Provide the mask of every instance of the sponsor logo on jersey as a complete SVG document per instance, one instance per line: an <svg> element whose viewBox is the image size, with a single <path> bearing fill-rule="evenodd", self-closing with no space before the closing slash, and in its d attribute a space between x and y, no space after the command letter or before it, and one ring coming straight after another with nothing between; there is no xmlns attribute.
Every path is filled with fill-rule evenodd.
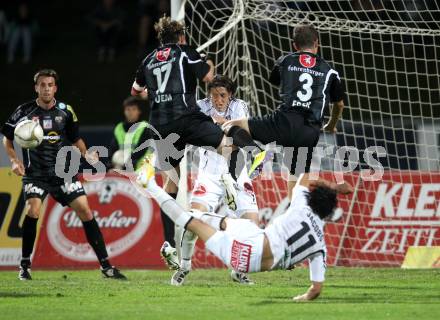
<svg viewBox="0 0 440 320"><path fill-rule="evenodd" d="M131 248L140 241L148 229L152 221L153 209L150 198L139 196L137 190L128 180L120 178L108 178L104 180L85 183L83 188L87 191L89 204L94 209L93 214L103 234L110 257L119 256ZM48 213L47 236L52 247L61 255L74 261L87 262L96 261L96 256L93 250L84 239L82 222L74 211L70 208L57 203Z"/></svg>
<svg viewBox="0 0 440 320"><path fill-rule="evenodd" d="M299 61L303 67L310 68L314 67L316 63L316 57L310 56L312 55L305 54L301 54L299 58Z"/></svg>
<svg viewBox="0 0 440 320"><path fill-rule="evenodd" d="M46 129L52 129L52 120L50 119L43 119L43 128Z"/></svg>
<svg viewBox="0 0 440 320"><path fill-rule="evenodd" d="M205 195L207 191L206 186L202 184L199 184L194 188L193 193L195 196L201 196Z"/></svg>
<svg viewBox="0 0 440 320"><path fill-rule="evenodd" d="M156 58L157 60L162 62L168 60L168 58L170 54L171 48L167 48L156 52Z"/></svg>
<svg viewBox="0 0 440 320"><path fill-rule="evenodd" d="M238 241L234 240L232 245L231 254L231 264L232 268L238 272L242 272L246 273L249 272L249 268L252 249L252 246L247 244L242 243Z"/></svg>
<svg viewBox="0 0 440 320"><path fill-rule="evenodd" d="M48 142L53 144L58 142L61 138L61 137L58 133L54 131L50 131L48 134L43 137L43 140L49 141Z"/></svg>

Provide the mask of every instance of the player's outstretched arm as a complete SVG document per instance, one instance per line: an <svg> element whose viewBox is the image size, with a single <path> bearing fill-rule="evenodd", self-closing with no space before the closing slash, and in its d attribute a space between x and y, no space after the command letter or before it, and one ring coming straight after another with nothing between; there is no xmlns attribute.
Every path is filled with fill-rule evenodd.
<svg viewBox="0 0 440 320"><path fill-rule="evenodd" d="M331 112L331 116L327 124L325 125L324 125L323 129L325 132L334 133L337 131L336 126L342 114L344 108L344 104L343 100L341 100L337 102L334 102L332 108Z"/></svg>
<svg viewBox="0 0 440 320"><path fill-rule="evenodd" d="M320 294L323 286L323 282L317 282L313 281L312 284L307 291L307 292L301 295L299 295L293 298L293 300L298 302L303 301L308 301L316 299Z"/></svg>
<svg viewBox="0 0 440 320"><path fill-rule="evenodd" d="M21 160L19 159L18 158L13 145L13 141L5 137L3 137L3 145L9 158L11 162L11 168L14 173L19 176L24 176L25 172L25 169L23 164Z"/></svg>

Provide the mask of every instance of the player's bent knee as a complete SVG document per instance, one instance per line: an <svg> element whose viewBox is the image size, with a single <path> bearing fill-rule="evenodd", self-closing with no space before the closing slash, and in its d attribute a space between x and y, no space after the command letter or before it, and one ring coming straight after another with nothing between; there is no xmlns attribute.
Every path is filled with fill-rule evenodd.
<svg viewBox="0 0 440 320"><path fill-rule="evenodd" d="M87 208L82 208L78 210L76 210L76 214L77 214L81 221L89 221L93 219L93 214L90 208L86 207Z"/></svg>
<svg viewBox="0 0 440 320"><path fill-rule="evenodd" d="M199 210L200 211L204 212L208 211L208 207L198 202L191 202L191 209Z"/></svg>
<svg viewBox="0 0 440 320"><path fill-rule="evenodd" d="M37 219L38 219L40 215L41 207L42 203L40 199L36 198L32 198L27 200L28 211L26 215L27 215L32 218Z"/></svg>
<svg viewBox="0 0 440 320"><path fill-rule="evenodd" d="M257 212L246 212L239 218L247 219L251 221L257 225L258 227L259 223L259 216Z"/></svg>
<svg viewBox="0 0 440 320"><path fill-rule="evenodd" d="M39 215L39 210L37 211L32 211L30 209L26 215L32 218L37 219L38 219L40 214Z"/></svg>

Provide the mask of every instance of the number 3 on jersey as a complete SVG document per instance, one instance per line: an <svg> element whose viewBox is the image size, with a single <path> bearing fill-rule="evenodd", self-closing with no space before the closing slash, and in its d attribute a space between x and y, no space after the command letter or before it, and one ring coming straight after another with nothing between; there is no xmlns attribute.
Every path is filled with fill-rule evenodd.
<svg viewBox="0 0 440 320"><path fill-rule="evenodd" d="M302 73L299 78L299 80L302 84L304 81L304 83L301 90L297 91L297 96L302 102L306 102L310 100L311 97L313 92L311 88L313 83L313 79L311 75L308 73ZM305 91L305 94L302 92Z"/></svg>
<svg viewBox="0 0 440 320"><path fill-rule="evenodd" d="M158 68L153 69L153 73L156 77L157 83L158 90L157 88L157 93L164 93L165 90L169 79L172 67L172 63L167 63ZM165 73L163 78L162 73Z"/></svg>

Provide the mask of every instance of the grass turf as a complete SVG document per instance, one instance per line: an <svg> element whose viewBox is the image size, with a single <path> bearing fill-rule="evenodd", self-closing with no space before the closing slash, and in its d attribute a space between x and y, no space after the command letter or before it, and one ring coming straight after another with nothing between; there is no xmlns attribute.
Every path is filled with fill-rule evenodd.
<svg viewBox="0 0 440 320"><path fill-rule="evenodd" d="M4 271L0 272L0 319L148 319L212 319L216 320L229 319L397 319L440 319L440 270L416 270L361 268L330 268L327 273L327 279L322 296L313 302L303 303L293 303L290 297L304 292L308 286L308 270L303 268L290 271L281 271L252 274L252 279L256 281L257 285L245 287L231 282L227 270L199 270L191 273L185 286L177 288L168 285L171 272L141 270L125 272L130 281L123 282L101 278L99 271L33 271L33 281L19 281L16 277L18 272Z"/></svg>

